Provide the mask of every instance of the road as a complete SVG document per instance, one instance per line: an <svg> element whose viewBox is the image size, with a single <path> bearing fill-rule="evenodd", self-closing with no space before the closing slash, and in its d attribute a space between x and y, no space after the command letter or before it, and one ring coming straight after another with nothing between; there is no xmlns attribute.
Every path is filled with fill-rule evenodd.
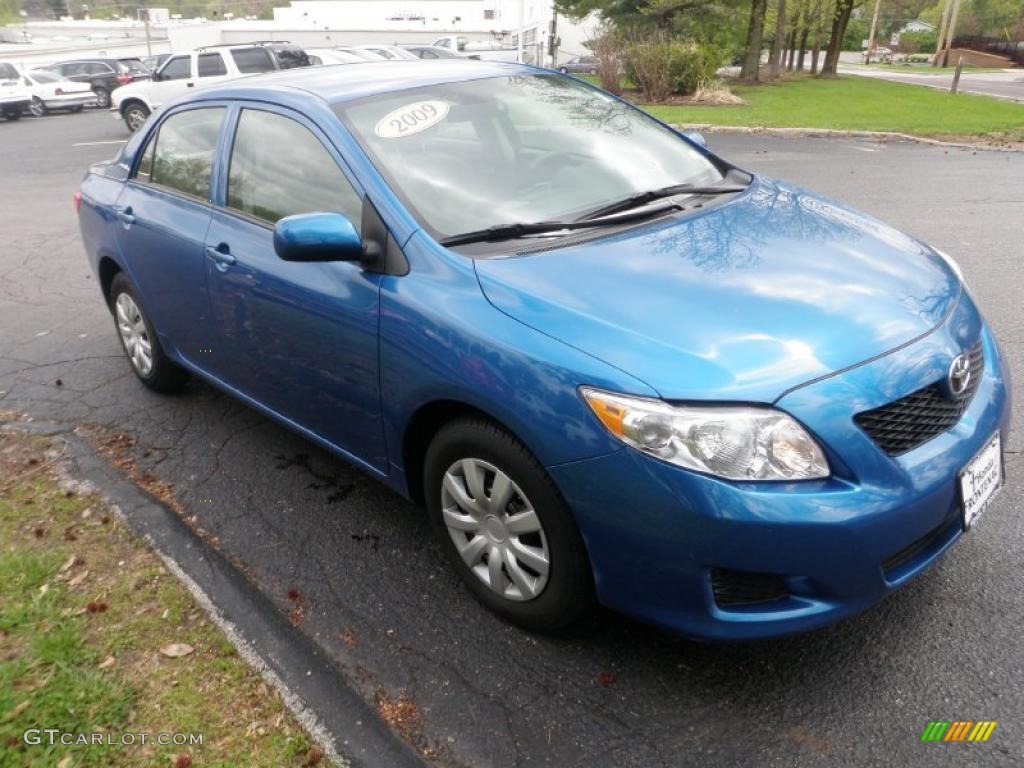
<svg viewBox="0 0 1024 768"><path fill-rule="evenodd" d="M997 72L978 73L962 72L958 88L960 92L971 93L1024 102L1024 68ZM841 62L838 69L840 74L850 74L918 85L949 91L953 77L951 70L937 70L935 74L911 73L902 73L894 70L872 69L856 66L844 66Z"/></svg>
<svg viewBox="0 0 1024 768"><path fill-rule="evenodd" d="M708 645L687 641L603 611L567 635L535 636L507 626L476 604L445 564L420 509L204 383L192 383L180 397L161 397L144 390L132 377L82 252L70 197L86 166L116 152L124 128L102 113L0 123L1 202L4 241L0 254L0 409L133 438L134 444L115 441L142 472L166 483L182 507L285 613L293 608L287 592L297 590L305 604L301 624L368 700L408 695L423 719L410 718L406 734L442 764L506 768L525 766L585 767L895 765L1020 765L1024 755L1024 568L1024 468L1018 384L1016 425L1006 453L1008 486L973 531L930 571L877 607L838 625L811 634L758 644ZM959 150L905 143L710 135L710 146L743 166L790 180L861 207L960 257L976 300L984 306L1019 382L1024 381L1024 282L1020 267L1020 228L1024 215L1024 153ZM986 744L921 744L920 734L931 719L994 719L1000 723Z"/></svg>

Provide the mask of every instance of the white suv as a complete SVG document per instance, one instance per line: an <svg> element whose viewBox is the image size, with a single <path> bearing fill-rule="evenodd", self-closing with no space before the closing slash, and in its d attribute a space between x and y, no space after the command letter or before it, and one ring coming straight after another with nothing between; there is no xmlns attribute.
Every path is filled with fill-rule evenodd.
<svg viewBox="0 0 1024 768"><path fill-rule="evenodd" d="M111 110L116 118L123 119L130 131L134 132L143 124L150 114L163 104L193 88L201 88L244 75L310 65L310 59L301 48L286 43L269 42L265 43L229 45L200 48L190 53L175 54L168 58L149 80L132 83L117 89L112 93Z"/></svg>
<svg viewBox="0 0 1024 768"><path fill-rule="evenodd" d="M0 111L7 120L17 120L21 115L23 110L28 107L31 101L31 94L18 68L12 63L0 61Z"/></svg>

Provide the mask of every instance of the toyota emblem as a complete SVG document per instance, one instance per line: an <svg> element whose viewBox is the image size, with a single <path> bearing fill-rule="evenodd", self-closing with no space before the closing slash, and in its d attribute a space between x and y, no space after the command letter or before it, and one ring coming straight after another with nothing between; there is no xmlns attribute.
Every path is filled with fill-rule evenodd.
<svg viewBox="0 0 1024 768"><path fill-rule="evenodd" d="M949 390L954 397L961 397L967 389L972 378L971 362L970 358L965 354L961 354L952 361L947 377Z"/></svg>

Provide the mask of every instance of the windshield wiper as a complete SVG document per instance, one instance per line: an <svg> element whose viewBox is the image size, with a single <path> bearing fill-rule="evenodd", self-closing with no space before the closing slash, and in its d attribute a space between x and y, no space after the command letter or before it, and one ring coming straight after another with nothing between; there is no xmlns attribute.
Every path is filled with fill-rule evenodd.
<svg viewBox="0 0 1024 768"><path fill-rule="evenodd" d="M698 185L683 183L645 191L633 194L613 203L602 206L587 213L575 221L583 222L634 208L659 199L683 194L698 195L713 195L734 193L744 191L747 186L733 185Z"/></svg>
<svg viewBox="0 0 1024 768"><path fill-rule="evenodd" d="M617 215L594 216L583 219L560 221L521 222L495 225L482 229L454 235L440 240L442 246L453 246L479 242L493 242L514 239L534 234L540 234L615 225L653 216L668 210L679 208L679 204L673 201L668 201L663 205Z"/></svg>

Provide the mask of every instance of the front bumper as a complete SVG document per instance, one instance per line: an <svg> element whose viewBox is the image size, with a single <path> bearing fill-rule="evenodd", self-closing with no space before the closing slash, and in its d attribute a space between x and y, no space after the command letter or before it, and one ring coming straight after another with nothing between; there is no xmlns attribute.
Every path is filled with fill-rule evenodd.
<svg viewBox="0 0 1024 768"><path fill-rule="evenodd" d="M1005 444L1010 418L1007 371L994 340L966 298L943 328L909 346L854 369L793 391L777 402L821 438L835 474L827 480L786 483L735 483L693 473L626 448L610 455L548 468L577 518L592 561L599 598L607 606L691 636L724 640L768 637L812 629L864 610L921 572L962 535L956 474L999 429ZM986 359L983 380L966 413L954 427L899 458L888 457L853 423L853 414L907 394L907 371L927 382L968 338L982 337ZM712 569L779 576L789 596L772 601L740 606L718 604L712 590Z"/></svg>

